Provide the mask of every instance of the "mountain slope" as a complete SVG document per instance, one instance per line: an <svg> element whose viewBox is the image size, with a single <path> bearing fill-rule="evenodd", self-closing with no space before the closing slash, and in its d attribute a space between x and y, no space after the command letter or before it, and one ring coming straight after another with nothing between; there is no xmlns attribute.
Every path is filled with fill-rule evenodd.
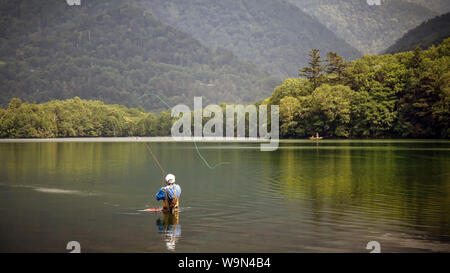
<svg viewBox="0 0 450 273"><path fill-rule="evenodd" d="M282 0L146 0L141 2L142 6L150 10L157 18L166 23L189 33L206 45L213 48L220 47L230 50L238 56L254 63L274 75L281 76L296 76L300 68L306 64L306 58L308 51L317 48L324 52L335 51L347 59L353 59L361 55L360 53L325 27L314 18L306 14L292 4Z"/></svg>
<svg viewBox="0 0 450 273"><path fill-rule="evenodd" d="M164 24L153 17L149 11L145 11L134 5L135 1L123 1L115 0L93 1L83 0L81 6L69 6L63 1L57 0L11 1L1 0L0 6L0 105L5 106L12 97L20 97L25 100L41 102L53 99L64 99L76 96L86 99L99 99L107 103L118 103L130 106L142 106L149 110L160 110L165 106L153 96L145 94L157 94L172 105L180 103L192 104L194 96L204 95L204 103L232 102L236 103L253 101L267 97L278 82L266 73L259 70L252 64L241 61L230 52L222 49L213 51L203 46L191 36Z"/></svg>
<svg viewBox="0 0 450 273"><path fill-rule="evenodd" d="M378 53L384 50L403 35L410 29L414 28L422 22L437 15L438 14L420 5L399 0L391 1L383 1L382 5L378 6L371 6L364 0L288 0L300 8L307 13L314 16L331 30L363 53Z"/></svg>
<svg viewBox="0 0 450 273"><path fill-rule="evenodd" d="M450 12L450 1L446 0L404 0L402 1L409 2L421 5L439 14L444 14L448 12Z"/></svg>
<svg viewBox="0 0 450 273"><path fill-rule="evenodd" d="M418 46L425 49L432 45L437 45L442 43L444 39L450 37L450 13L449 13L436 17L423 23L419 26L409 31L393 45L386 50L386 53L396 53L401 51L405 51L412 50Z"/></svg>

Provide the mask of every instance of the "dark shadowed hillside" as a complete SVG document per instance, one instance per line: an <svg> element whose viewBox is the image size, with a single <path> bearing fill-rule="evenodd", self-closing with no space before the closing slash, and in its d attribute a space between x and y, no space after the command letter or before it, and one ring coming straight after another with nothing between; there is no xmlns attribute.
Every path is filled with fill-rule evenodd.
<svg viewBox="0 0 450 273"><path fill-rule="evenodd" d="M0 104L5 107L12 97L19 97L27 101L41 102L56 99L64 99L76 96L86 99L99 99L107 103L118 103L130 106L142 106L149 110L160 110L165 106L153 96L145 94L157 94L171 104L183 103L192 104L194 95L203 95L205 103L231 102L236 103L254 101L268 96L278 82L266 73L259 70L253 64L239 60L232 52L222 49L210 50L202 45L190 35L182 32L162 23L151 15L150 10L143 10L133 4L137 1L82 1L82 6L68 6L65 1L52 0L38 1L7 1L1 0L0 5Z"/></svg>

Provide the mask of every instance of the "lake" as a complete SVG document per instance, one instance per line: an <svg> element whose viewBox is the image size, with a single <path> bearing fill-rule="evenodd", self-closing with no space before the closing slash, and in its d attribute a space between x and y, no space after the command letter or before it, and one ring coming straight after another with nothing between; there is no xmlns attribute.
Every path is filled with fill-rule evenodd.
<svg viewBox="0 0 450 273"><path fill-rule="evenodd" d="M141 211L146 208L161 206L154 197L162 182L162 174L143 143L130 141L120 142L68 142L0 143L0 252L70 252L65 248L69 241L78 241L82 252L371 252L365 248L369 241L378 241L382 252L450 252L450 141L412 140L360 140L282 141L278 150L271 152L260 152L258 143L198 143L199 151L209 164L226 163L213 169L207 168L191 142L153 142L149 144L165 170L176 175L176 181L182 187L181 210L177 215Z"/></svg>

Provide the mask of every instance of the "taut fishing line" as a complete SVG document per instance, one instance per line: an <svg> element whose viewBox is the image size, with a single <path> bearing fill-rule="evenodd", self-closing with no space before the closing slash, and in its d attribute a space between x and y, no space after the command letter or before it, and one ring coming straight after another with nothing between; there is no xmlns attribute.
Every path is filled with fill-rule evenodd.
<svg viewBox="0 0 450 273"><path fill-rule="evenodd" d="M214 169L218 167L219 166L227 164L232 164L229 162L219 162L219 163L212 166L209 163L206 159L201 153L195 140L194 138L193 142L197 153L199 157L203 162L209 169ZM170 111L172 108L170 105L159 96L156 94L145 94L138 98L140 99L146 96L150 95L154 96L160 100L161 102L167 106ZM164 172L160 164L158 163L159 166L163 173L165 173ZM153 154L152 152L152 156L155 158ZM147 148L149 148L148 145ZM151 151L151 150L152 149L148 150Z"/></svg>

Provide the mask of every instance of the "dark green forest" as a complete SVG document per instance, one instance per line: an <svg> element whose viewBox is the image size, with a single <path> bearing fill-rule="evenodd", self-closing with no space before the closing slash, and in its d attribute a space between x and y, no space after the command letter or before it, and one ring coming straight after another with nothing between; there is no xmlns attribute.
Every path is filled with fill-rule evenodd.
<svg viewBox="0 0 450 273"><path fill-rule="evenodd" d="M308 54L309 64L299 70L299 77L285 79L282 85L275 88L272 96L256 104L280 105L280 135L284 138L304 138L319 132L323 137L342 138L370 137L374 138L397 137L432 138L450 138L450 39L446 39L441 45L424 50L417 48L412 51L381 55L366 55L360 59L348 62L336 53L330 52L323 56L319 50L313 50ZM22 103L19 98L11 100L7 109L0 109L0 137L53 137L76 136L159 136L169 135L173 120L168 111L158 114L147 113L140 109L131 109L117 105L106 105L98 101L87 101L75 98L64 101L52 101L44 104Z"/></svg>
<svg viewBox="0 0 450 273"><path fill-rule="evenodd" d="M432 45L439 45L442 41L450 36L450 13L446 13L446 14L439 16L422 23L422 24L415 28L409 31L401 38L394 44L387 49L385 53L395 53L403 51L413 50L415 47L419 47L423 49L430 47Z"/></svg>
<svg viewBox="0 0 450 273"><path fill-rule="evenodd" d="M77 96L83 99L100 100L109 104L123 104L129 107L142 107L147 110L156 111L164 109L158 101L147 94L157 94L173 105L180 103L191 105L193 96L203 96L205 103L231 102L236 103L246 103L269 96L274 87L282 81L260 70L253 64L239 60L233 53L222 48L211 50L205 47L191 36L162 23L153 17L150 11L139 7L134 1L128 0L92 1L84 0L81 6L68 6L65 1L55 0L22 0L14 1L0 0L0 106L6 107L11 98L19 97L28 102L44 102L56 99L67 99Z"/></svg>
<svg viewBox="0 0 450 273"><path fill-rule="evenodd" d="M299 138L312 135L317 132L326 137L409 137L447 138L450 136L450 39L446 39L441 45L424 50L417 48L413 51L378 56L374 55L366 55L360 59L347 63L334 53L330 53L322 58L318 51L311 51L310 56L310 64L301 70L300 75L307 78L296 78L286 79L281 86L275 88L273 96L267 99L264 103L280 105L280 128L282 137Z"/></svg>

